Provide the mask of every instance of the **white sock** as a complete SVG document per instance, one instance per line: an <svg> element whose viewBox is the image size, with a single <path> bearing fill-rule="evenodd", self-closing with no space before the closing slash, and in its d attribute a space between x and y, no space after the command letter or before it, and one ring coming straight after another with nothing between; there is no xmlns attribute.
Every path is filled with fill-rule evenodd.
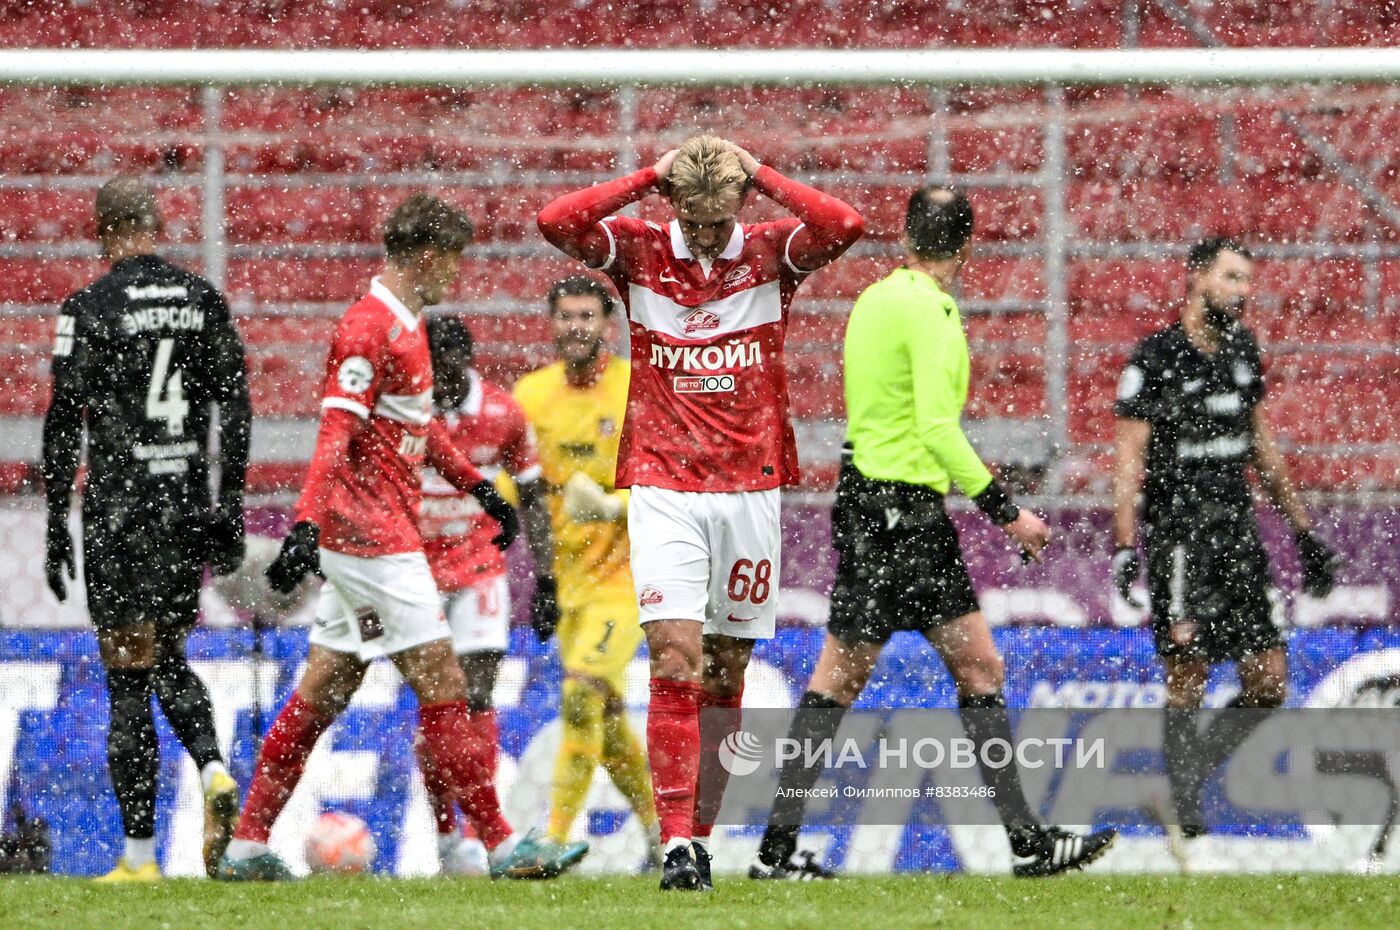
<svg viewBox="0 0 1400 930"><path fill-rule="evenodd" d="M127 866L132 869L136 869L155 861L155 838L140 838L126 837L123 857Z"/></svg>
<svg viewBox="0 0 1400 930"><path fill-rule="evenodd" d="M225 853L229 859L236 860L251 859L272 852L267 844L254 841L235 838L231 840Z"/></svg>
<svg viewBox="0 0 1400 930"><path fill-rule="evenodd" d="M513 832L508 838L503 841L488 853L488 858L490 862L497 863L510 856L513 851L519 844L524 837L518 832Z"/></svg>
<svg viewBox="0 0 1400 930"><path fill-rule="evenodd" d="M221 774L227 775L228 771L222 761L215 761L206 765L200 772L202 787L205 792L209 791L212 781L216 775Z"/></svg>
<svg viewBox="0 0 1400 930"><path fill-rule="evenodd" d="M675 848L679 846L688 846L692 843L692 839L688 837L672 837L666 844L664 852L668 854Z"/></svg>

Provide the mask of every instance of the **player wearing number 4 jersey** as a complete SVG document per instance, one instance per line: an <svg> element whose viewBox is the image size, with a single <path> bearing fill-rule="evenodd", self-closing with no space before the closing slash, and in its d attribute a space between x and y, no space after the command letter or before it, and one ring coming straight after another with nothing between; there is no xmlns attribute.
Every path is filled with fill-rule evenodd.
<svg viewBox="0 0 1400 930"><path fill-rule="evenodd" d="M648 749L665 854L662 889L709 887L708 840L724 785L717 757L719 739L738 726L744 673L754 641L773 634L780 562L779 489L799 478L782 355L790 299L808 274L835 259L861 236L862 219L849 205L760 165L747 151L714 136L699 136L663 156L652 168L554 200L539 215L540 230L556 247L611 277L628 311L633 367L615 485L632 489L627 508L634 584L652 662ZM745 226L735 218L751 187L793 212L797 218ZM666 226L612 214L653 191L668 197L677 219ZM700 708L715 709L701 733Z"/></svg>
<svg viewBox="0 0 1400 930"><path fill-rule="evenodd" d="M120 177L103 186L96 198L96 226L111 271L67 300L58 316L53 362L53 396L44 426L44 474L48 504L47 573L49 586L61 602L75 573L68 509L86 421L88 478L82 506L83 550L88 601L109 691L108 760L127 839L121 860L105 881L159 879L154 853L154 810L158 787L159 757L151 702L153 696L200 771L206 798L206 867L211 866L227 843L237 805L237 787L224 767L217 744L208 691L185 659L185 636L196 621L205 563L221 575L236 569L243 556L242 502L248 450L250 413L243 349L223 298L207 280L168 263L154 253L162 224L153 189L139 178ZM219 409L219 497L216 506L210 496L210 437L214 405Z"/></svg>
<svg viewBox="0 0 1400 930"><path fill-rule="evenodd" d="M489 852L492 875L516 878L555 877L583 857L587 846L558 847L534 835L518 836L502 815L489 768L475 748L463 672L455 660L438 591L431 576L418 526L422 465L426 458L453 487L471 493L499 527L494 543L506 547L518 528L514 510L451 441L432 412L433 374L422 309L440 301L456 275L472 227L465 214L433 197L411 195L392 213L384 229L385 271L339 322L328 357L320 431L309 472L295 510L297 521L266 576L275 589L288 592L311 570L325 577L303 676L264 741L234 839L215 874L228 881L285 880L292 874L268 845L273 824L290 797L319 738L349 703L373 658L388 656L420 701L418 742L432 769L470 819Z"/></svg>

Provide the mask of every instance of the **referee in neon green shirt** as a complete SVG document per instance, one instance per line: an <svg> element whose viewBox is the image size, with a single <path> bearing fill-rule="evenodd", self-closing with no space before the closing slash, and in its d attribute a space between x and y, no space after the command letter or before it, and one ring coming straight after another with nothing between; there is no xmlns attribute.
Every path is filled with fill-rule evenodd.
<svg viewBox="0 0 1400 930"><path fill-rule="evenodd" d="M974 211L962 191L932 185L912 192L905 220L906 264L864 291L853 306L845 341L845 392L848 415L847 445L833 512L833 540L839 560L826 639L814 673L795 716L789 736L815 746L835 735L843 713L862 692L886 642L899 629L922 633L941 656L957 686L964 727L979 751L990 741L1012 737L1003 694L1003 665L974 591L943 499L954 482L1031 557L1039 560L1050 534L1040 517L1014 504L973 450L960 425L970 378L968 348L956 302L949 292L970 253ZM1117 836L1112 829L1081 835L1042 823L1026 801L1016 766L984 766L982 773L1007 832L1018 876L1041 876L1084 866L1104 852ZM754 878L823 878L832 875L809 854L794 857L806 797L823 769L794 762L784 767L769 824L749 875Z"/></svg>

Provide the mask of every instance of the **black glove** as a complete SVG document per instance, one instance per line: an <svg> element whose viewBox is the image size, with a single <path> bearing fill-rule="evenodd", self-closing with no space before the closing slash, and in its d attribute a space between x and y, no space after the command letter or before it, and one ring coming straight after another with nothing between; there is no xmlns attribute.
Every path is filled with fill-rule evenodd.
<svg viewBox="0 0 1400 930"><path fill-rule="evenodd" d="M560 618L560 611L557 595L557 582L554 576L536 576L535 588L530 610L530 624L540 643L547 642L554 634Z"/></svg>
<svg viewBox="0 0 1400 930"><path fill-rule="evenodd" d="M319 571L319 527L313 523L303 521L295 524L291 531L284 540L279 554L264 572L270 586L276 591L283 594L290 594L308 573Z"/></svg>
<svg viewBox="0 0 1400 930"><path fill-rule="evenodd" d="M211 514L205 530L206 558L213 573L220 576L230 574L241 565L245 552L245 529L241 502L230 502L222 505Z"/></svg>
<svg viewBox="0 0 1400 930"><path fill-rule="evenodd" d="M1341 566L1342 560L1331 548L1312 532L1306 531L1295 534L1295 541L1303 575L1302 590L1312 597L1320 598L1325 597L1333 590L1335 573Z"/></svg>
<svg viewBox="0 0 1400 930"><path fill-rule="evenodd" d="M65 570L68 581L77 578L73 543L67 524L66 515L51 515L48 521L46 558L45 565L47 584L59 602L65 602L67 594L67 587L64 578Z"/></svg>
<svg viewBox="0 0 1400 930"><path fill-rule="evenodd" d="M1120 546L1115 551L1112 562L1112 568L1115 587L1122 598L1133 608L1140 609L1145 606L1132 592L1131 587L1141 573L1141 562L1135 546Z"/></svg>
<svg viewBox="0 0 1400 930"><path fill-rule="evenodd" d="M484 512L500 524L500 531L492 541L493 545L504 552L519 535L520 528L519 521L515 508L500 494L490 481L482 481L472 488L470 492L480 504Z"/></svg>

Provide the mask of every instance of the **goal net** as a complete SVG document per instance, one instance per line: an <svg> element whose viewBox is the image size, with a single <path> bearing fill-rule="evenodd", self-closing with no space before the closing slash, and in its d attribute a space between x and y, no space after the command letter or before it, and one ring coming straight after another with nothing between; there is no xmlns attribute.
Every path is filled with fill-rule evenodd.
<svg viewBox="0 0 1400 930"><path fill-rule="evenodd" d="M117 171L153 176L167 223L163 251L224 287L246 343L255 408L252 530L275 539L312 447L324 350L339 312L360 294L379 262L379 225L394 202L424 188L465 207L478 227L447 310L469 321L482 375L503 384L552 359L542 300L551 282L577 270L537 236L534 213L553 196L643 166L697 130L727 135L760 159L853 203L866 218L866 238L798 292L786 350L806 483L786 496L780 635L757 649L745 699L751 707L792 707L819 651L833 566L827 512L843 426L840 349L845 317L856 294L899 263L903 210L914 185L934 180L965 186L977 213L977 238L958 293L974 363L967 425L975 446L1049 519L1056 538L1045 565L1025 569L980 515L952 502L976 584L1006 660L1008 701L1015 707L1161 707L1165 691L1144 614L1112 595L1107 501L1116 378L1136 340L1176 319L1188 246L1205 235L1238 235L1255 250L1258 282L1246 318L1264 345L1270 419L1320 527L1346 562L1328 599L1301 595L1292 540L1278 517L1261 511L1291 661L1289 707L1394 706L1400 701L1400 554L1400 430L1392 394L1400 368L1400 93L1392 83L1170 84L800 83L695 85L418 86L146 85L0 86L0 355L4 360L0 423L0 811L15 804L49 822L57 870L88 875L110 867L122 833L105 771L103 680L80 594L60 606L43 586L40 434L57 304L104 270L90 233L94 190ZM410 748L415 701L387 664L378 664L350 710L322 742L273 842L297 866L309 819L325 807L359 813L376 832L380 872L424 875L438 868L428 810ZM246 786L260 735L295 680L304 653L307 606L262 604L253 565L241 593L208 589L190 653L213 690L218 724L235 776ZM542 822L548 807L561 673L556 653L518 628L497 689L503 745L500 781L510 817L521 826ZM926 812L902 827L811 827L803 841L846 870L1006 870L1006 843L997 827L948 826ZM1198 869L1347 869L1373 852L1387 815L1382 804L1374 826L1318 826L1301 815L1211 835L1197 847ZM951 681L923 640L900 633L887 649L861 704L877 707L955 706ZM162 720L161 857L173 875L199 871L199 780ZM584 871L627 871L641 864L641 829L600 769L576 831L595 845ZM1128 871L1175 869L1159 829L1133 829L1102 867ZM746 863L759 831L733 828L717 836L721 863ZM647 696L645 658L637 658L626 698L640 734ZM519 617L529 598L528 555L514 552L512 582ZM1223 666L1210 678L1206 704L1223 706L1239 685ZM751 197L742 221L774 217L774 205ZM1382 845L1372 867L1400 869L1400 852ZM638 215L669 218L655 197ZM1163 784L1160 757L1142 775Z"/></svg>

